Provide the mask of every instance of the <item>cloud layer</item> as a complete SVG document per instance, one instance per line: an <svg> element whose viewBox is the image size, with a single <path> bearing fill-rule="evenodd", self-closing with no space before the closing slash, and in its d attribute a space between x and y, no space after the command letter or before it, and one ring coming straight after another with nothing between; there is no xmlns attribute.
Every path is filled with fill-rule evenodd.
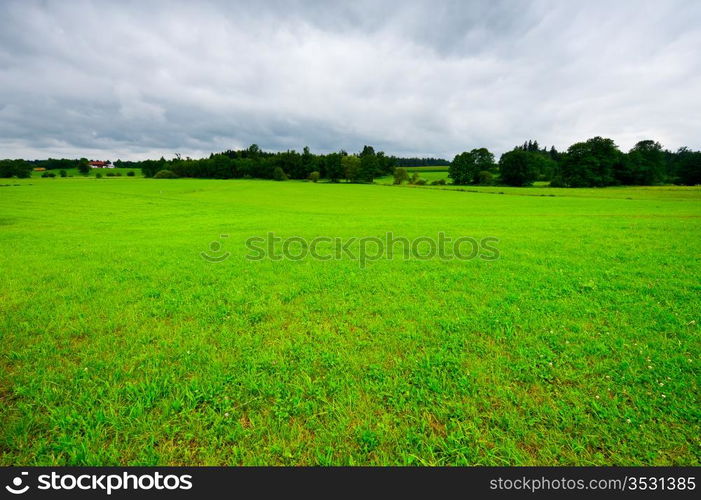
<svg viewBox="0 0 701 500"><path fill-rule="evenodd" d="M195 156L256 143L268 151L308 146L320 153L342 148L355 152L368 143L391 154L451 157L461 151L484 145L499 154L530 138L560 148L595 135L611 136L625 151L640 139L655 138L672 150L684 145L701 149L701 57L701 2L605 2L433 2L207 2L5 1L0 4L0 157L34 158L87 156L114 160L180 154Z"/></svg>

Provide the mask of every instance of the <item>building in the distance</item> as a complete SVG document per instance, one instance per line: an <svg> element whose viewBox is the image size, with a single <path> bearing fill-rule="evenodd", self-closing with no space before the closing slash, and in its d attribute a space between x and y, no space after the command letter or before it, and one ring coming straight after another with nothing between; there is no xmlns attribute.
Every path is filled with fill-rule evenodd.
<svg viewBox="0 0 701 500"><path fill-rule="evenodd" d="M90 161L89 164L92 168L114 168L114 165L109 161Z"/></svg>

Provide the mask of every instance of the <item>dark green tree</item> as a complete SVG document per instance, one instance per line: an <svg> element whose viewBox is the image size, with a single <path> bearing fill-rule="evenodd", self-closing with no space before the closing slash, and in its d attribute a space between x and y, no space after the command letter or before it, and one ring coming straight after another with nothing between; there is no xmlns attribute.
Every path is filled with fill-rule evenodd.
<svg viewBox="0 0 701 500"><path fill-rule="evenodd" d="M473 149L469 152L463 152L455 157L449 168L449 176L453 181L454 184L462 185L469 184L480 184L481 177L480 172L492 172L496 170L496 165L494 161L494 155L486 148Z"/></svg>
<svg viewBox="0 0 701 500"><path fill-rule="evenodd" d="M91 168L89 162L87 158L81 158L79 161L77 168L79 172L83 175L88 175L90 172Z"/></svg>
<svg viewBox="0 0 701 500"><path fill-rule="evenodd" d="M502 155L499 162L499 167L501 180L504 184L512 186L530 186L536 178L536 173L531 156L528 152L521 149L516 149Z"/></svg>
<svg viewBox="0 0 701 500"><path fill-rule="evenodd" d="M325 156L325 172L326 176L330 181L335 183L345 176L343 167L342 162L342 155L339 153L333 153Z"/></svg>
<svg viewBox="0 0 701 500"><path fill-rule="evenodd" d="M5 160L0 160L0 177L4 177L8 178L12 177L23 178L30 178L33 166L28 162L22 159L14 160L7 159Z"/></svg>
<svg viewBox="0 0 701 500"><path fill-rule="evenodd" d="M675 181L684 185L697 185L701 184L701 152L697 151L692 151L687 148L682 148L677 151L673 160Z"/></svg>
<svg viewBox="0 0 701 500"><path fill-rule="evenodd" d="M662 147L658 142L651 140L645 140L637 143L629 152L626 159L627 173L630 177L630 184L639 185L654 185L662 182L665 177L665 162Z"/></svg>
<svg viewBox="0 0 701 500"><path fill-rule="evenodd" d="M407 171L405 168L401 167L397 167L394 169L393 178L394 176L393 184L398 185L409 180L409 176Z"/></svg>
<svg viewBox="0 0 701 500"><path fill-rule="evenodd" d="M449 168L449 172L448 176L452 179L453 184L460 185L465 185L470 183L473 178L473 170L475 162L472 152L464 152L455 156Z"/></svg>
<svg viewBox="0 0 701 500"><path fill-rule="evenodd" d="M561 160L558 177L564 187L598 187L611 185L619 183L616 176L622 164L623 157L612 139L597 137L577 143L569 147L567 152Z"/></svg>
<svg viewBox="0 0 701 500"><path fill-rule="evenodd" d="M344 171L344 175L347 180L351 182L359 182L361 177L360 172L361 162L359 157L354 155L344 155L341 160Z"/></svg>
<svg viewBox="0 0 701 500"><path fill-rule="evenodd" d="M357 181L363 182L372 183L374 179L378 173L378 160L375 154L360 155L360 165L358 177Z"/></svg>

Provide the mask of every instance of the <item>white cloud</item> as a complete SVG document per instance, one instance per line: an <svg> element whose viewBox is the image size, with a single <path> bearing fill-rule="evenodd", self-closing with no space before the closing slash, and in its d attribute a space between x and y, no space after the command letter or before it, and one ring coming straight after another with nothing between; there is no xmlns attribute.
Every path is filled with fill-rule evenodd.
<svg viewBox="0 0 701 500"><path fill-rule="evenodd" d="M560 148L595 135L611 136L625 150L641 139L653 137L672 149L685 145L699 149L701 68L695 53L701 44L701 5L696 2L509 2L283 3L254 4L163 2L54 2L11 1L0 4L0 157L85 156L123 159L179 153L195 156L256 142L265 149L310 148L324 152L342 148L355 152L367 143L394 154L451 155L481 145L500 153L530 138Z"/></svg>

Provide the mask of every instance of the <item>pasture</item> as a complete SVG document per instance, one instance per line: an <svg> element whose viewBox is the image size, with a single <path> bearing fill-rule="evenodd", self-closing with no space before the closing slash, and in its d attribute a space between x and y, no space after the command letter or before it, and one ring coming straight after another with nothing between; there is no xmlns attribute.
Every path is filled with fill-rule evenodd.
<svg viewBox="0 0 701 500"><path fill-rule="evenodd" d="M138 177L42 179L3 180L0 190L0 465L145 465L699 465L701 458L699 389L701 301L701 190L679 187L578 189L476 187L467 193L446 185L439 188L240 180L157 180ZM389 231L408 238L435 237L438 230L455 237L498 237L499 260L379 259L361 267L356 260L247 260L246 238L272 232L282 237L378 237ZM229 254L221 263L205 260L200 253Z"/></svg>

